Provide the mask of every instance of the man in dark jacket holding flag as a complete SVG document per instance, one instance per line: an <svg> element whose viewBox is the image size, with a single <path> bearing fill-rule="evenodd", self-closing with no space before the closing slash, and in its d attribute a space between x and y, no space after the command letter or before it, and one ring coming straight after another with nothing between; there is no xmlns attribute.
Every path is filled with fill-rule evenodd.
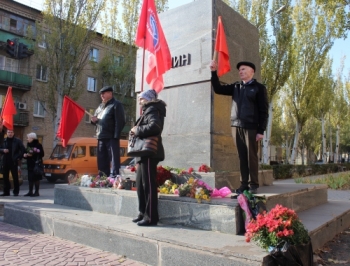
<svg viewBox="0 0 350 266"><path fill-rule="evenodd" d="M104 174L108 176L112 175L114 176L119 175L120 161L120 138L122 130L125 125L125 117L123 105L113 97L113 88L110 86L105 86L99 91L102 101L102 102L95 112L95 115L91 117L91 122L96 125L96 133L98 141L97 159L98 169L100 174Z"/></svg>
<svg viewBox="0 0 350 266"><path fill-rule="evenodd" d="M235 192L240 194L249 189L252 193L256 193L259 186L258 175L258 142L263 139L263 135L267 125L268 115L268 103L266 87L253 78L255 71L255 65L250 62L238 62L237 67L241 81L226 85L221 85L217 73L217 64L213 60L210 65L212 75L211 82L215 93L232 97L231 117L232 137L237 148L240 162L241 182L241 186Z"/></svg>

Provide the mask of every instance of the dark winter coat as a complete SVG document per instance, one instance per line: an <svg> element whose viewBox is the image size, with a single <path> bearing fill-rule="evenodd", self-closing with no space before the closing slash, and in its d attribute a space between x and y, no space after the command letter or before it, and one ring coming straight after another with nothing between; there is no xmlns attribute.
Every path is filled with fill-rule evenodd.
<svg viewBox="0 0 350 266"><path fill-rule="evenodd" d="M30 170L34 170L35 162L38 160L42 160L42 159L44 156L44 152L43 147L36 138L31 143L27 143L27 151L24 153L31 153L28 151L32 150L33 151L32 156L30 156L24 159L27 159L27 169ZM34 152L34 148L35 148L41 151L39 152Z"/></svg>
<svg viewBox="0 0 350 266"><path fill-rule="evenodd" d="M91 122L96 125L96 131L97 139L120 139L121 133L126 123L123 105L117 100L113 98L106 103L101 103L95 112L95 116L99 119L96 123Z"/></svg>
<svg viewBox="0 0 350 266"><path fill-rule="evenodd" d="M222 95L227 95L232 97L231 118L231 127L239 127L247 129L256 129L258 133L263 135L267 125L268 115L268 110L269 106L268 101L266 87L254 79L250 84L244 84L241 82L236 82L232 84L221 85L216 71L212 71L211 82L215 93Z"/></svg>
<svg viewBox="0 0 350 266"><path fill-rule="evenodd" d="M5 138L2 145L1 146L0 153L4 154L3 156L3 162L10 162L8 161L16 162L22 159L25 149L25 148L21 140L15 137L13 137L12 142L12 153L10 154L8 153L6 154L5 155L3 150L5 149L9 149L8 144L7 138ZM8 157L11 156L12 158L12 160Z"/></svg>
<svg viewBox="0 0 350 266"><path fill-rule="evenodd" d="M135 124L136 126L143 115L143 117L140 124L138 126L135 135L141 137L141 138L153 136L158 136L158 141L157 154L150 157L162 161L166 158L165 157L164 147L163 147L161 134L163 130L164 124L164 119L166 115L166 103L161 100L155 100L146 103L142 108L142 115L138 119ZM136 158L136 162L138 162L143 158Z"/></svg>

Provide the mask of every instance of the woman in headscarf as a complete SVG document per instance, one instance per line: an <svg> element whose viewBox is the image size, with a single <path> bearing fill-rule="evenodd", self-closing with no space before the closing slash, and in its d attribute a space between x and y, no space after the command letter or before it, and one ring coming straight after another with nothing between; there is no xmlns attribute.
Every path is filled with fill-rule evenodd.
<svg viewBox="0 0 350 266"><path fill-rule="evenodd" d="M135 158L138 165L136 173L136 182L139 207L139 216L132 220L140 226L152 226L157 225L159 219L158 214L158 198L157 183L156 179L157 175L157 165L159 162L164 160L164 148L163 148L161 135L164 124L164 118L166 115L166 105L164 101L157 99L158 97L157 92L153 89L142 92L139 96L139 103L142 110L142 114L136 122L134 127L130 130L137 136L142 137L158 136L157 153L151 156Z"/></svg>

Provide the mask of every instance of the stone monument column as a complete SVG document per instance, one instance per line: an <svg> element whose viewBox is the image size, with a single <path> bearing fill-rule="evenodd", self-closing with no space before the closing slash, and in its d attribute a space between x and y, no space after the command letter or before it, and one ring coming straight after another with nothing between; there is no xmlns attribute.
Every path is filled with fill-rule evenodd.
<svg viewBox="0 0 350 266"><path fill-rule="evenodd" d="M252 61L257 67L256 78L260 81L259 34L257 28L230 7L220 0L199 0L159 14L160 21L169 46L172 57L172 68L163 76L165 87L158 97L167 103L167 114L165 121L164 130L162 134L166 158L162 165L183 168L193 167L196 171L201 164L206 164L216 171L239 171L238 155L231 136L230 118L231 98L226 96L217 95L213 92L210 81L211 74L209 65L212 58L215 41L218 16L222 16L230 57L231 71L220 78L223 83L232 83L240 79L235 65L240 61ZM143 50L139 48L137 56L136 81L135 91L139 93L141 89L141 74ZM143 90L150 89L145 81ZM147 72L147 62L145 68Z"/></svg>

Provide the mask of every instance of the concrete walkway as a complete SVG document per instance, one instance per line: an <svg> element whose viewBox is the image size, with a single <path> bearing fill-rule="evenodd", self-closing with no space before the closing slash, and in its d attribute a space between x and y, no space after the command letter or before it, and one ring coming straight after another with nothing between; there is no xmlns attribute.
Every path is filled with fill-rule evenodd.
<svg viewBox="0 0 350 266"><path fill-rule="evenodd" d="M41 197L25 197L21 196L17 197L10 196L0 198L0 266L31 266L62 265L71 266L94 265L118 265L139 266L146 265L113 253L99 250L56 237L45 234L39 233L9 224L3 222L3 203L27 202L29 201L41 203L52 203L54 190L52 189L40 189ZM20 194L26 193L25 187Z"/></svg>
<svg viewBox="0 0 350 266"><path fill-rule="evenodd" d="M115 254L88 247L83 245L44 234L42 234L11 225L0 221L0 266L10 265L17 266L22 266L61 265L71 266L94 265L120 265L137 266L146 265Z"/></svg>

